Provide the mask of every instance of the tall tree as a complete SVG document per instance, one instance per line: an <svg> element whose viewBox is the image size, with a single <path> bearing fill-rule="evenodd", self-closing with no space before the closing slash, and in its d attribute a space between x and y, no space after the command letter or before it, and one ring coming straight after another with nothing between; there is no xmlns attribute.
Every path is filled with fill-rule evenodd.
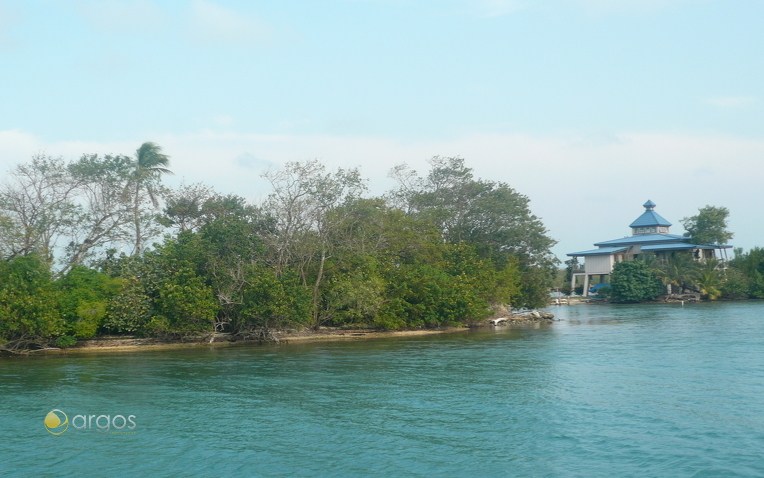
<svg viewBox="0 0 764 478"><path fill-rule="evenodd" d="M735 235L727 229L727 221L729 214L729 210L725 207L717 207L708 205L699 209L698 215L683 218L680 221L687 232L683 235L686 237L691 237L693 242L697 244L725 244Z"/></svg>
<svg viewBox="0 0 764 478"><path fill-rule="evenodd" d="M177 228L180 232L187 231L197 231L204 222L204 207L206 203L217 196L213 189L201 183L198 183L189 185L183 184L176 190L169 190L165 196L165 206L163 210L164 215L162 220L164 226Z"/></svg>
<svg viewBox="0 0 764 478"><path fill-rule="evenodd" d="M549 237L541 220L530 211L528 197L520 194L505 183L475 179L471 168L466 167L462 158L457 157L447 158L435 157L430 160L431 170L425 178L421 178L405 167L398 166L390 173L399 183L399 188L389 196L397 203L405 203L403 207L412 214L431 221L440 229L444 241L455 244L464 243L472 245L481 257L492 260L497 268L502 268L511 260L516 260L520 272L528 278L524 292L515 305L537 307L545 304L558 261L549 250L557 242Z"/></svg>
<svg viewBox="0 0 764 478"><path fill-rule="evenodd" d="M77 203L76 220L69 235L70 242L66 248L63 268L56 274L56 278L66 274L70 270L80 264L100 248L117 241L129 240L129 226L133 218L133 206L130 196L125 190L130 187L132 176L132 162L130 158L122 155L101 157L92 154L82 156L79 160L68 165L67 170L73 182L77 184Z"/></svg>
<svg viewBox="0 0 764 478"><path fill-rule="evenodd" d="M334 172L327 172L325 166L315 161L289 162L280 170L270 171L263 175L272 185L274 191L266 202L265 208L277 221L272 243L276 252L275 263L277 274L281 274L288 264L294 264L306 286L310 283L313 291L313 308L314 326L320 326L320 290L323 283L326 263L331 254L333 244L331 237L340 231L346 218L329 214L332 210L355 200L367 189L357 169L339 169Z"/></svg>
<svg viewBox="0 0 764 478"><path fill-rule="evenodd" d="M69 234L71 227L75 223L76 209L74 198L76 194L77 185L69 175L63 159L39 155L32 158L31 163L19 165L12 170L0 187L0 252L7 257L23 256L36 253L50 264L53 257L53 251L59 240Z"/></svg>
<svg viewBox="0 0 764 478"><path fill-rule="evenodd" d="M159 182L162 175L173 173L168 169L169 163L169 157L162 153L162 148L154 142L145 142L136 150L133 175L133 188L134 196L133 215L135 239L133 254L137 255L141 253L143 248L143 242L146 238L142 232L143 226L143 221L141 204L148 198L154 208L158 208L158 198Z"/></svg>

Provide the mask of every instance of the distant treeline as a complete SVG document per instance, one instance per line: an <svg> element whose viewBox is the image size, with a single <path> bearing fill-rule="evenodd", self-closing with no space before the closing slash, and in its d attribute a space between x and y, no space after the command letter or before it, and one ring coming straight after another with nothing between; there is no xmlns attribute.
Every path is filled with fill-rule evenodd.
<svg viewBox="0 0 764 478"><path fill-rule="evenodd" d="M368 197L364 180L355 169L331 171L317 161L290 163L264 174L272 186L272 194L261 204L251 204L238 195L222 194L200 183L172 190L162 185L162 176L170 173L168 158L155 143L144 143L133 157L86 155L74 162L41 156L10 171L0 189L0 345L6 348L74 344L76 340L108 333L180 338L219 332L247 335L270 329L330 326L389 328L435 327L462 324L488 317L497 306L534 307L545 305L558 262L550 252L553 243L541 221L529 211L529 199L503 183L476 179L461 158L432 158L430 171L424 178L402 165L390 171L399 186L382 197Z"/></svg>

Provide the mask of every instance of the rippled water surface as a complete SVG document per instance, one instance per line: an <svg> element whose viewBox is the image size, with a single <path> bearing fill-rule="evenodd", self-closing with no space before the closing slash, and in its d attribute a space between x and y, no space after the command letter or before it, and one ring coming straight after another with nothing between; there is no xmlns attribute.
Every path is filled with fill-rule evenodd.
<svg viewBox="0 0 764 478"><path fill-rule="evenodd" d="M173 351L0 359L0 476L426 476L681 477L764 476L764 302L737 302L714 304L618 306L574 306L551 309L562 321L539 328L472 332L434 336L266 347L238 347ZM134 434L106 433L71 426L59 437L47 433L42 421L52 408L64 411L71 421L75 415L135 415Z"/></svg>

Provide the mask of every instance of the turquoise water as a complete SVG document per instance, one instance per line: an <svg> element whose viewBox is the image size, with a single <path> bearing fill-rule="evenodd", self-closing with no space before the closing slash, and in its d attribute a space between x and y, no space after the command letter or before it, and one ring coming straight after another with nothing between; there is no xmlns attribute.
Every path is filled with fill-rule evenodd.
<svg viewBox="0 0 764 478"><path fill-rule="evenodd" d="M354 476L681 477L764 476L764 301L711 304L620 306L575 306L550 309L563 321L535 328L361 341L261 347L256 346L152 352L0 359L0 476ZM136 428L102 432L74 419L75 415L133 415ZM58 437L47 432L42 421L53 408L66 413L70 427Z"/></svg>

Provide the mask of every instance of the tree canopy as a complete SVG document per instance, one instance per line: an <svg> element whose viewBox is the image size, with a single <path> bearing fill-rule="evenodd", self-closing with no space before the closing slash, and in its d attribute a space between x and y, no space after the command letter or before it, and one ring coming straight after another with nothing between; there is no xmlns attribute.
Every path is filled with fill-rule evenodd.
<svg viewBox="0 0 764 478"><path fill-rule="evenodd" d="M0 311L0 343L68 345L104 332L180 338L223 332L246 336L282 327L435 327L464 324L485 318L499 307L538 307L546 304L556 261L549 249L554 243L540 219L530 211L530 200L504 183L479 179L461 158L432 158L430 171L422 177L402 166L393 170L400 186L384 197L366 197L365 180L356 169L329 169L318 161L293 162L265 173L273 192L259 205L198 183L172 190L161 184L170 160L155 143L146 142L133 155L85 155L75 161L39 156L13 170L0 187Z"/></svg>
<svg viewBox="0 0 764 478"><path fill-rule="evenodd" d="M687 232L683 236L690 237L694 243L703 245L708 244L726 244L735 235L726 228L728 227L727 220L729 216L729 210L725 207L718 207L708 205L699 209L699 214L692 216L683 218L680 221Z"/></svg>

